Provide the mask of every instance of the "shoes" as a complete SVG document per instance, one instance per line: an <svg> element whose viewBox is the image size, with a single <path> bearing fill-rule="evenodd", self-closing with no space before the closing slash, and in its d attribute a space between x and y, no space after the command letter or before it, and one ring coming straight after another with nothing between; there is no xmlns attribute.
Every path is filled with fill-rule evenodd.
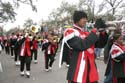
<svg viewBox="0 0 125 83"><path fill-rule="evenodd" d="M37 64L37 60L34 60L34 63Z"/></svg>
<svg viewBox="0 0 125 83"><path fill-rule="evenodd" d="M23 76L24 76L24 71L20 72L20 75Z"/></svg>
<svg viewBox="0 0 125 83"><path fill-rule="evenodd" d="M20 61L16 61L15 64L16 66L20 66Z"/></svg>
<svg viewBox="0 0 125 83"><path fill-rule="evenodd" d="M67 63L66 67L68 68L69 66Z"/></svg>
<svg viewBox="0 0 125 83"><path fill-rule="evenodd" d="M18 64L16 60L15 64L17 67Z"/></svg>
<svg viewBox="0 0 125 83"><path fill-rule="evenodd" d="M28 79L30 76L30 71L26 71L26 75Z"/></svg>
<svg viewBox="0 0 125 83"><path fill-rule="evenodd" d="M52 67L49 67L49 70L52 70Z"/></svg>
<svg viewBox="0 0 125 83"><path fill-rule="evenodd" d="M24 76L24 74L26 74L26 77L29 78L30 78L30 71L27 71L24 73L24 71L20 72L20 75L23 76Z"/></svg>
<svg viewBox="0 0 125 83"><path fill-rule="evenodd" d="M14 59L14 56L11 56L12 59Z"/></svg>
<svg viewBox="0 0 125 83"><path fill-rule="evenodd" d="M46 72L49 72L49 69L45 69Z"/></svg>

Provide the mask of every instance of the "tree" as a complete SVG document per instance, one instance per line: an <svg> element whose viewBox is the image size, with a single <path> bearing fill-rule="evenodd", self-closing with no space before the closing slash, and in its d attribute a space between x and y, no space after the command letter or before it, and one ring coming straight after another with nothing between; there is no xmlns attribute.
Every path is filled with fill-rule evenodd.
<svg viewBox="0 0 125 83"><path fill-rule="evenodd" d="M105 0L111 7L112 15L114 15L116 11L116 9L120 6L123 1L124 0ZM110 10L109 9L109 11L110 11Z"/></svg>
<svg viewBox="0 0 125 83"><path fill-rule="evenodd" d="M20 3L26 4L31 6L32 10L36 12L37 12L37 8L36 7L33 3L33 0L13 0L13 5L18 8L20 5ZM36 1L37 1L38 0L36 0Z"/></svg>
<svg viewBox="0 0 125 83"><path fill-rule="evenodd" d="M95 14L96 14L95 9L95 1L93 0L79 0L78 7L81 11L82 10L86 11L86 12L88 16L88 21L90 21L94 20Z"/></svg>
<svg viewBox="0 0 125 83"><path fill-rule="evenodd" d="M114 16L117 11L118 8L122 5L124 4L122 2L125 0L102 0L104 1L100 4L99 8L100 6L98 13L101 12L106 8L107 8L107 11L105 13L109 15L110 17L110 20L114 20L115 19ZM111 14L113 16L110 16ZM110 7L111 7L111 8L110 9Z"/></svg>
<svg viewBox="0 0 125 83"><path fill-rule="evenodd" d="M36 25L36 23L34 23L32 19L27 19L24 24L23 27L25 28L29 28L33 25Z"/></svg>
<svg viewBox="0 0 125 83"><path fill-rule="evenodd" d="M71 22L71 18L74 12L77 8L77 5L73 4L69 4L68 2L62 1L61 5L59 5L61 6L51 12L49 16L49 21L45 22L49 24L46 25L55 26L63 26L65 23L66 21L69 25Z"/></svg>
<svg viewBox="0 0 125 83"><path fill-rule="evenodd" d="M15 21L15 16L17 15L15 11L15 8L18 8L20 5L20 3L26 4L31 6L32 10L36 12L37 12L37 8L36 7L33 3L33 0L8 0L8 2L2 2L2 0L0 0L0 22L3 22L1 23L6 22L10 20L11 20L11 22Z"/></svg>
<svg viewBox="0 0 125 83"><path fill-rule="evenodd" d="M13 22L14 20L15 22L15 16L16 14L13 7L12 6L9 2L5 3L2 3L1 1L0 5L0 9L1 7L0 12L0 20L1 24L3 21L6 22L10 20Z"/></svg>

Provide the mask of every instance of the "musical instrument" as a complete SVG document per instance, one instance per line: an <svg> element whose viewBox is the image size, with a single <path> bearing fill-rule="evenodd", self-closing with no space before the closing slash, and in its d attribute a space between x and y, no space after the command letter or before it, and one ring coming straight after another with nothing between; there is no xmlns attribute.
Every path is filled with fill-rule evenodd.
<svg viewBox="0 0 125 83"><path fill-rule="evenodd" d="M33 24L31 27L31 31L34 33L36 33L36 28Z"/></svg>
<svg viewBox="0 0 125 83"><path fill-rule="evenodd" d="M39 42L43 40L42 36L40 35L39 34L36 38L38 42L39 40Z"/></svg>

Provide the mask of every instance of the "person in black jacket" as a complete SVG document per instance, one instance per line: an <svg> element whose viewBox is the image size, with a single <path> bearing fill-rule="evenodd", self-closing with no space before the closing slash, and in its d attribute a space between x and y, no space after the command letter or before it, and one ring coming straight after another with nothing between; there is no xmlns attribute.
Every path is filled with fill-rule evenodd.
<svg viewBox="0 0 125 83"><path fill-rule="evenodd" d="M10 39L10 43L11 53L11 57L14 58L14 47L17 40L17 38L15 34L13 32L12 35Z"/></svg>

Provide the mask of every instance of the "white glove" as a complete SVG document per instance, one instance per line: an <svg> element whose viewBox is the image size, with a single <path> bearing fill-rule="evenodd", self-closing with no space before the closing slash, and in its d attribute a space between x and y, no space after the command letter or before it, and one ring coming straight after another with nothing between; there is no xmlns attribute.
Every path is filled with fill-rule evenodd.
<svg viewBox="0 0 125 83"><path fill-rule="evenodd" d="M25 33L25 37L29 36L28 35L28 33Z"/></svg>

